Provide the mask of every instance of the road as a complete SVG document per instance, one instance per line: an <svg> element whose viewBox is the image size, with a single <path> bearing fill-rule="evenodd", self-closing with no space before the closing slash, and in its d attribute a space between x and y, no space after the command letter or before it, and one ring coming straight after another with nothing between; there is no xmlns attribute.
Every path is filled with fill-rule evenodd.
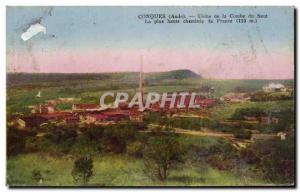
<svg viewBox="0 0 300 192"><path fill-rule="evenodd" d="M239 139L235 138L233 134L229 133L216 132L208 131L204 131L188 130L180 128L174 128L174 133L181 134L197 136L203 136L218 137L222 138L228 141L235 149L240 150L247 147L247 145L251 144L253 141L246 139ZM150 130L146 130L144 131L140 131L143 132L149 133L152 131ZM159 125L153 125L153 124L149 126L155 127ZM170 132L168 131L161 131L164 132Z"/></svg>

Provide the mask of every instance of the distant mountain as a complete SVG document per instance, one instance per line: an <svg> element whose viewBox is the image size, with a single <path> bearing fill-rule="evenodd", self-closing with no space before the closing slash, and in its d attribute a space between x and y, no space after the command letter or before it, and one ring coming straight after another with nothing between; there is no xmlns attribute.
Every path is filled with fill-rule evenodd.
<svg viewBox="0 0 300 192"><path fill-rule="evenodd" d="M111 80L130 83L131 82L138 82L139 78L139 72L119 72L115 73L7 73L7 85L18 85L36 83L41 83L45 82L50 83L62 83L67 81L104 80ZM152 81L173 80L177 80L191 78L197 78L201 77L201 76L189 70L175 70L171 71L163 72L158 72L144 73L144 77L146 81Z"/></svg>
<svg viewBox="0 0 300 192"><path fill-rule="evenodd" d="M201 76L197 74L190 70L184 69L180 70L176 70L164 72L148 73L146 73L145 78L145 79L149 80L153 79L154 80L164 80L171 79L169 80L176 79L183 79L201 77Z"/></svg>

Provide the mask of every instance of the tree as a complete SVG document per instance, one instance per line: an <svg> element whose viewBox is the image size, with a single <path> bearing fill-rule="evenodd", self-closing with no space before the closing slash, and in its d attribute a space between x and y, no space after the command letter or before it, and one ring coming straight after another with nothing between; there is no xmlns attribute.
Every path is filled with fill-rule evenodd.
<svg viewBox="0 0 300 192"><path fill-rule="evenodd" d="M73 168L72 173L73 178L76 183L80 183L87 184L89 180L92 176L93 174L93 162L92 158L83 156L81 157L80 157L75 160Z"/></svg>
<svg viewBox="0 0 300 192"><path fill-rule="evenodd" d="M239 164L239 154L233 146L229 143L225 141L219 141L218 143L208 148L208 151L207 155L205 159L207 164L211 165L210 166L219 170L230 170L234 168L238 168Z"/></svg>
<svg viewBox="0 0 300 192"><path fill-rule="evenodd" d="M26 151L26 140L29 138L34 138L34 137L36 134L36 132L29 130L18 130L17 128L13 127L8 127L7 130L7 155L9 156L16 155L22 153Z"/></svg>
<svg viewBox="0 0 300 192"><path fill-rule="evenodd" d="M163 135L159 136L150 138L144 150L143 157L144 157L144 161L147 173L152 177L154 177L153 176L161 181L163 181L167 178L169 170L178 162L182 161L182 151L180 146L178 142L174 136L166 135Z"/></svg>
<svg viewBox="0 0 300 192"><path fill-rule="evenodd" d="M20 133L21 132L16 129L10 128L12 129L8 129L7 134L7 156L16 155L25 151L26 145L26 138L21 135Z"/></svg>
<svg viewBox="0 0 300 192"><path fill-rule="evenodd" d="M47 131L45 135L45 138L50 140L52 146L54 146L59 147L59 151L66 154L70 152L72 146L76 143L78 135L77 132L77 127L72 125L73 126L67 125L53 125L52 129L51 127L47 128Z"/></svg>
<svg viewBox="0 0 300 192"><path fill-rule="evenodd" d="M67 143L65 142L72 144L76 141L77 135L76 127L64 126L54 125L50 130L49 128L47 135L46 133L46 137L50 138L53 143L58 144Z"/></svg>
<svg viewBox="0 0 300 192"><path fill-rule="evenodd" d="M234 92L239 93L250 93L255 91L255 88L247 87L237 86L239 87L235 87L234 90Z"/></svg>
<svg viewBox="0 0 300 192"><path fill-rule="evenodd" d="M107 126L104 131L103 136L104 145L106 149L104 150L111 152L118 153L122 153L126 152L127 143L131 142L136 140L137 132L136 127L135 127L130 124L126 123L124 124L120 124Z"/></svg>
<svg viewBox="0 0 300 192"><path fill-rule="evenodd" d="M144 149L143 143L139 141L134 141L136 142L132 142L128 144L126 150L128 154L136 157L142 157L143 155L143 147Z"/></svg>
<svg viewBox="0 0 300 192"><path fill-rule="evenodd" d="M247 130L243 129L234 129L233 132L235 138L242 139L251 139L251 132Z"/></svg>
<svg viewBox="0 0 300 192"><path fill-rule="evenodd" d="M236 109L234 113L231 118L231 119L236 120L241 120L245 118L245 116L254 117L259 117L267 115L264 110L259 108L253 107L251 108L242 108Z"/></svg>
<svg viewBox="0 0 300 192"><path fill-rule="evenodd" d="M103 127L98 125L95 125L91 124L93 125L88 125L82 129L82 133L90 140L93 141L97 141L101 139L103 137L104 129Z"/></svg>
<svg viewBox="0 0 300 192"><path fill-rule="evenodd" d="M275 183L286 184L293 184L295 181L295 157L294 140L290 139L284 140L267 140L257 141L249 146L248 148L242 151L242 158L248 163L255 165L255 168L263 174L265 178Z"/></svg>

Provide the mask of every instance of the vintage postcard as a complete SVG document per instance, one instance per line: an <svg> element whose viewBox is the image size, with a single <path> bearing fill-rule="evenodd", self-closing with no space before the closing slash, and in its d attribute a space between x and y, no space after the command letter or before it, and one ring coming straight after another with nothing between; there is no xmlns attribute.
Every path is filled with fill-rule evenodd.
<svg viewBox="0 0 300 192"><path fill-rule="evenodd" d="M77 6L56 6L52 7L24 6L7 6L6 11L6 55L7 87L6 116L7 122L7 186L12 187L72 186L79 187L175 187L204 187L208 186L239 187L295 187L295 110L294 7L280 6L203 7L199 6Z"/></svg>

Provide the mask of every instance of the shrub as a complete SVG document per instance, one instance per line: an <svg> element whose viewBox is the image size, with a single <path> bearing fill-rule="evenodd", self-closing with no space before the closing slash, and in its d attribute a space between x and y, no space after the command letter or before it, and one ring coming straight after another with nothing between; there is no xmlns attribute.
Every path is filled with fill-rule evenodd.
<svg viewBox="0 0 300 192"><path fill-rule="evenodd" d="M70 143L74 143L76 141L77 135L76 126L75 128L64 126L53 126L53 127L49 129L47 135L46 133L46 137L50 138L51 141L56 144L61 144L66 142Z"/></svg>
<svg viewBox="0 0 300 192"><path fill-rule="evenodd" d="M258 164L260 161L259 156L258 158L254 150L250 148L247 148L241 151L241 156L245 161L246 163L253 164Z"/></svg>
<svg viewBox="0 0 300 192"><path fill-rule="evenodd" d="M76 183L80 183L87 184L90 178L92 177L93 173L93 160L89 157L82 156L82 157L77 158L74 162L72 173L73 178Z"/></svg>
<svg viewBox="0 0 300 192"><path fill-rule="evenodd" d="M135 126L132 126L132 124L120 124L116 125L112 125L108 127L105 128L103 137L104 143L106 147L106 151L108 151L116 153L122 153L126 151L126 147L128 142L135 141L137 137L137 131Z"/></svg>
<svg viewBox="0 0 300 192"><path fill-rule="evenodd" d="M228 170L233 168L234 166L231 161L227 159L221 154L212 154L214 155L210 155L207 159L207 164L208 162L211 166L220 170Z"/></svg>
<svg viewBox="0 0 300 192"><path fill-rule="evenodd" d="M43 178L42 174L40 170L34 169L32 172L32 179L36 181L37 182L41 182Z"/></svg>
<svg viewBox="0 0 300 192"><path fill-rule="evenodd" d="M244 119L245 116L254 117L258 117L266 115L266 114L263 109L252 107L254 108L242 108L236 109L236 110L232 116L231 119L237 120L241 120Z"/></svg>
<svg viewBox="0 0 300 192"><path fill-rule="evenodd" d="M234 132L233 133L235 138L244 139L251 139L251 132L246 130L234 130Z"/></svg>
<svg viewBox="0 0 300 192"><path fill-rule="evenodd" d="M8 127L7 130L7 154L8 156L15 155L22 153L26 151L26 140L29 138L31 138L36 135L36 133L32 131L28 130L19 130L13 127Z"/></svg>
<svg viewBox="0 0 300 192"><path fill-rule="evenodd" d="M126 150L128 154L136 157L141 157L143 156L143 152L144 146L141 142L137 141L136 141L134 142L133 142L127 145L127 149Z"/></svg>
<svg viewBox="0 0 300 192"><path fill-rule="evenodd" d="M103 137L104 129L102 126L94 125L87 125L87 127L85 127L85 128L81 130L84 135L90 140L93 141L97 141Z"/></svg>
<svg viewBox="0 0 300 192"><path fill-rule="evenodd" d="M257 168L262 171L265 177L273 182L288 184L286 183L293 184L295 181L295 169L294 165L295 161L294 144L293 140L271 140L267 141L262 141L254 144L250 149L254 150L258 157L261 160L259 164L257 164Z"/></svg>
<svg viewBox="0 0 300 192"><path fill-rule="evenodd" d="M206 162L213 167L218 169L221 170L230 170L238 166L239 160L239 155L238 153L229 143L225 142L221 142L217 144L210 147L208 155L209 154L206 158Z"/></svg>
<svg viewBox="0 0 300 192"><path fill-rule="evenodd" d="M48 127L44 138L43 139L44 141L48 140L49 144L48 146L51 148L57 148L58 151L56 152L68 153L71 149L72 146L76 143L77 139L77 128L76 126L60 125L52 125L52 127Z"/></svg>

